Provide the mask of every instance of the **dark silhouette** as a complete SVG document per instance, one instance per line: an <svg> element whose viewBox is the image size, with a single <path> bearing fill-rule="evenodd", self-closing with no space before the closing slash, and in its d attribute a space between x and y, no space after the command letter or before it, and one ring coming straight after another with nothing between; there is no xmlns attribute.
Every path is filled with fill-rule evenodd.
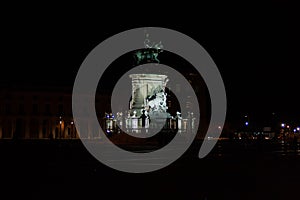
<svg viewBox="0 0 300 200"><path fill-rule="evenodd" d="M142 126L144 129L145 126L147 117L145 113L145 109L144 111L143 109L142 114L140 117L142 120Z"/></svg>

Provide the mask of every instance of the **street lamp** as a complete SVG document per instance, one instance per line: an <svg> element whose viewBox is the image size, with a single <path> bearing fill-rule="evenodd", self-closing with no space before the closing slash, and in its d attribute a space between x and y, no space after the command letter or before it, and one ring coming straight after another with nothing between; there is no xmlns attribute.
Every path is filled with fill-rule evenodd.
<svg viewBox="0 0 300 200"><path fill-rule="evenodd" d="M76 138L76 136L74 136L74 131L75 133L74 128L74 123L72 120L70 123L71 127L70 125L70 131L69 135L70 133L70 138Z"/></svg>
<svg viewBox="0 0 300 200"><path fill-rule="evenodd" d="M59 124L60 124L59 137L61 140L62 135L61 131L62 133L62 121L60 119Z"/></svg>
<svg viewBox="0 0 300 200"><path fill-rule="evenodd" d="M285 143L285 130L286 124L285 123L281 123L281 125L282 131L280 131L282 134L282 138Z"/></svg>

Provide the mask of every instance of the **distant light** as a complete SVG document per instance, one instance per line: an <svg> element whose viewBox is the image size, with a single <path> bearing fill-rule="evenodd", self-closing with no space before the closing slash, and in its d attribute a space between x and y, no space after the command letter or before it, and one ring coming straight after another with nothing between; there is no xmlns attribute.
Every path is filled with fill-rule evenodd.
<svg viewBox="0 0 300 200"><path fill-rule="evenodd" d="M246 115L243 117L247 118L249 116Z"/></svg>
<svg viewBox="0 0 300 200"><path fill-rule="evenodd" d="M59 118L61 119L63 117L60 116Z"/></svg>
<svg viewBox="0 0 300 200"><path fill-rule="evenodd" d="M287 128L290 128L289 124L288 126L287 124Z"/></svg>
<svg viewBox="0 0 300 200"><path fill-rule="evenodd" d="M219 126L218 125L218 129L221 129L223 127Z"/></svg>
<svg viewBox="0 0 300 200"><path fill-rule="evenodd" d="M284 128L285 126L284 122L283 124L282 122L281 127Z"/></svg>
<svg viewBox="0 0 300 200"><path fill-rule="evenodd" d="M248 126L250 124L247 122L245 122L245 125Z"/></svg>
<svg viewBox="0 0 300 200"><path fill-rule="evenodd" d="M297 131L300 131L300 127L297 127Z"/></svg>
<svg viewBox="0 0 300 200"><path fill-rule="evenodd" d="M59 121L60 124L62 124L62 121Z"/></svg>
<svg viewBox="0 0 300 200"><path fill-rule="evenodd" d="M72 120L71 122L72 126L74 123Z"/></svg>
<svg viewBox="0 0 300 200"><path fill-rule="evenodd" d="M294 131L293 129L294 133L298 130L294 129Z"/></svg>

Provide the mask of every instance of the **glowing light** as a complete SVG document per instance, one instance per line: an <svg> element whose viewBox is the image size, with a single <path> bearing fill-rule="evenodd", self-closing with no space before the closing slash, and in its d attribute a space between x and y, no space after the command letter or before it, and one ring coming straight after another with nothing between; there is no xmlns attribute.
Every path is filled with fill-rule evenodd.
<svg viewBox="0 0 300 200"><path fill-rule="evenodd" d="M290 128L289 124L288 126L287 124L287 128Z"/></svg>
<svg viewBox="0 0 300 200"><path fill-rule="evenodd" d="M295 134L297 130L295 129L293 129L293 130Z"/></svg>
<svg viewBox="0 0 300 200"><path fill-rule="evenodd" d="M300 127L297 127L297 131L300 131Z"/></svg>
<svg viewBox="0 0 300 200"><path fill-rule="evenodd" d="M281 127L284 128L285 126L284 122L283 124L282 122Z"/></svg>
<svg viewBox="0 0 300 200"><path fill-rule="evenodd" d="M250 124L247 122L245 122L245 125L248 126Z"/></svg>
<svg viewBox="0 0 300 200"><path fill-rule="evenodd" d="M60 124L62 124L62 121L59 121Z"/></svg>
<svg viewBox="0 0 300 200"><path fill-rule="evenodd" d="M218 125L218 129L221 129L223 127L219 126Z"/></svg>
<svg viewBox="0 0 300 200"><path fill-rule="evenodd" d="M73 123L75 122L71 121L71 125L75 124Z"/></svg>

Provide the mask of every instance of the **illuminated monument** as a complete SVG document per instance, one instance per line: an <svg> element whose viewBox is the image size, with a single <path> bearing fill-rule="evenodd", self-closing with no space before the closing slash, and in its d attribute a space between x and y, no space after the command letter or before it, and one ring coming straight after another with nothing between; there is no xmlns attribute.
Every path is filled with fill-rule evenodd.
<svg viewBox="0 0 300 200"><path fill-rule="evenodd" d="M165 118L168 108L166 104L166 96L165 89L168 79L166 75L154 74L132 74L129 76L132 80L132 98L130 102L130 114L134 117L139 117L143 114L147 115L151 118L157 118L161 117ZM138 65L144 62L149 63L159 63L158 55L162 52L163 46L161 42L157 43L150 41L148 32L146 36L144 43L145 48L137 51L134 55L135 60L137 65Z"/></svg>

